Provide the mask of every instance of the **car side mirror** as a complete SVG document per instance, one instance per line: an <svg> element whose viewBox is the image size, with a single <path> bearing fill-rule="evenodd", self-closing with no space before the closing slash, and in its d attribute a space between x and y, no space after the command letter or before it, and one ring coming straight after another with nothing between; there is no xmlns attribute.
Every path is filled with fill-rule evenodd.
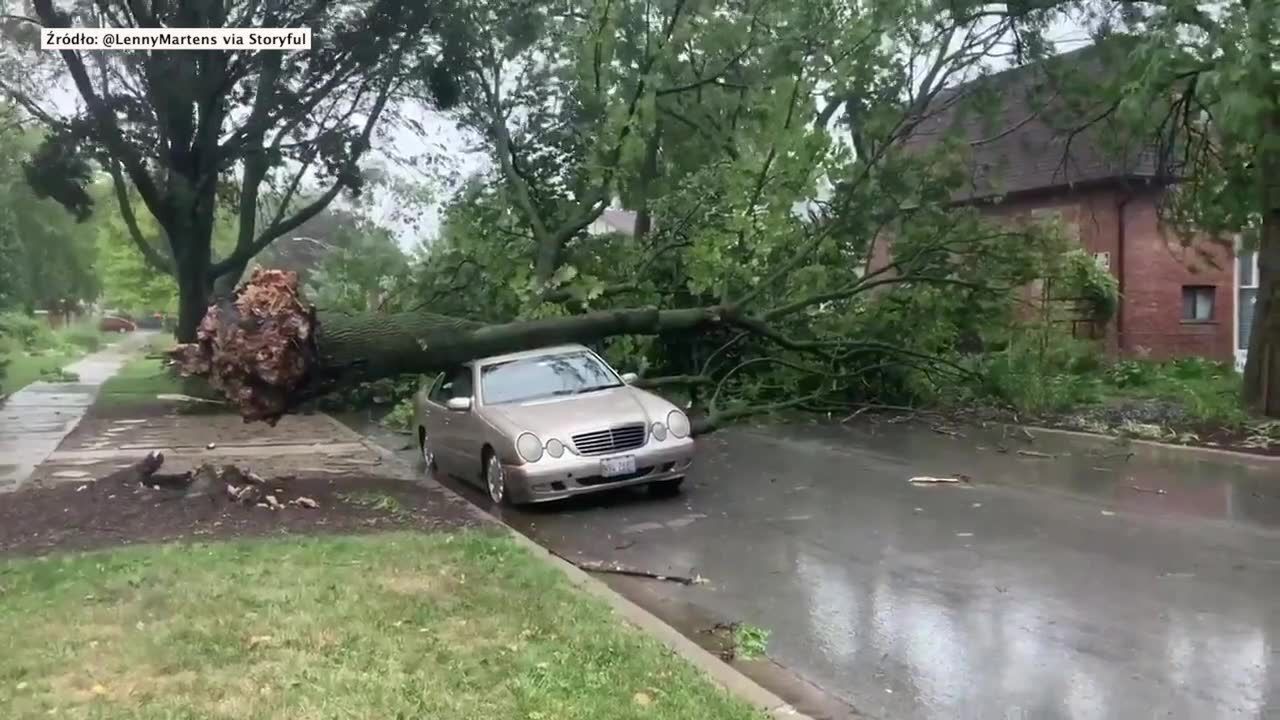
<svg viewBox="0 0 1280 720"><path fill-rule="evenodd" d="M638 374L629 372L627 373L623 373L620 377L623 383L630 385L634 383L639 380Z"/></svg>
<svg viewBox="0 0 1280 720"><path fill-rule="evenodd" d="M472 406L472 399L469 397L455 397L450 399L445 403L448 410L459 412L469 411Z"/></svg>

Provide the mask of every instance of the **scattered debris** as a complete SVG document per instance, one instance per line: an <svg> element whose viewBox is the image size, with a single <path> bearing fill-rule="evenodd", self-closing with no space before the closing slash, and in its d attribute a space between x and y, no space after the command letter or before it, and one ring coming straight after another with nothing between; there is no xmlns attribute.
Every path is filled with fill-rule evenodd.
<svg viewBox="0 0 1280 720"><path fill-rule="evenodd" d="M1114 511L1106 510L1102 510L1101 509L1100 514L1104 516L1113 516L1116 514Z"/></svg>
<svg viewBox="0 0 1280 720"><path fill-rule="evenodd" d="M970 532L957 532L955 537L966 538L970 538L974 536L974 533Z"/></svg>
<svg viewBox="0 0 1280 720"><path fill-rule="evenodd" d="M1151 488L1135 485L1130 485L1129 488L1137 492L1148 493L1160 495L1167 495L1167 490L1160 488Z"/></svg>
<svg viewBox="0 0 1280 720"><path fill-rule="evenodd" d="M933 432L955 438L962 438L966 437L964 434L954 429L941 426L930 426L930 428Z"/></svg>
<svg viewBox="0 0 1280 720"><path fill-rule="evenodd" d="M589 572L607 574L614 574L673 582L685 585L707 584L707 580L698 575L692 577L652 572L647 570L622 565L618 563L592 560L576 560L568 558L553 552L557 556L584 571Z"/></svg>
<svg viewBox="0 0 1280 720"><path fill-rule="evenodd" d="M724 661L743 660L753 660L766 654L771 631L767 629L739 622L724 623L718 622L709 628L702 630L702 633L715 636L722 646L718 654Z"/></svg>
<svg viewBox="0 0 1280 720"><path fill-rule="evenodd" d="M209 442L206 446L207 451L208 450L212 450L216 449L216 443L212 442Z"/></svg>
<svg viewBox="0 0 1280 720"><path fill-rule="evenodd" d="M957 484L968 482L968 478L962 476L950 477L917 476L909 479L907 483L915 485Z"/></svg>
<svg viewBox="0 0 1280 720"><path fill-rule="evenodd" d="M255 472L230 464L218 465L207 462L188 472L164 474L158 472L164 461L163 454L153 451L136 464L124 468L96 482L116 483L125 487L134 487L141 492L162 494L161 499L165 498L164 493L173 493L170 497L184 499L204 497L213 502L224 496L235 504L278 511L291 506L309 509L319 509L319 503L309 497L300 497L290 500L285 499L288 477L273 478L271 483ZM77 493L92 486L87 484L76 489Z"/></svg>
<svg viewBox="0 0 1280 720"><path fill-rule="evenodd" d="M653 700L649 694L642 692L638 692L633 695L633 703L641 707L647 707L652 704Z"/></svg>
<svg viewBox="0 0 1280 720"><path fill-rule="evenodd" d="M251 636L247 642L249 649L254 649L260 645L264 645L273 642L273 636L267 635L262 635L258 636Z"/></svg>
<svg viewBox="0 0 1280 720"><path fill-rule="evenodd" d="M1018 450L1017 454L1021 456L1042 459L1055 459L1058 457L1052 454L1028 450Z"/></svg>
<svg viewBox="0 0 1280 720"><path fill-rule="evenodd" d="M224 405L227 403L222 400L197 397L183 394L156 394L156 399L164 401L175 402L201 403L219 405Z"/></svg>

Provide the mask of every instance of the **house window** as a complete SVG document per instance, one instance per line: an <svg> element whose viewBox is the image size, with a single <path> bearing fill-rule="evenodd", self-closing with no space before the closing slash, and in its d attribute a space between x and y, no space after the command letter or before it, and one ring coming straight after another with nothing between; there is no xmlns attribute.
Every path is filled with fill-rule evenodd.
<svg viewBox="0 0 1280 720"><path fill-rule="evenodd" d="M1238 271L1239 275L1237 304L1238 310L1237 344L1239 350L1248 350L1258 289L1257 252L1239 252L1238 257Z"/></svg>
<svg viewBox="0 0 1280 720"><path fill-rule="evenodd" d="M1215 286L1182 286L1182 320L1188 322L1203 322L1213 320L1214 314Z"/></svg>

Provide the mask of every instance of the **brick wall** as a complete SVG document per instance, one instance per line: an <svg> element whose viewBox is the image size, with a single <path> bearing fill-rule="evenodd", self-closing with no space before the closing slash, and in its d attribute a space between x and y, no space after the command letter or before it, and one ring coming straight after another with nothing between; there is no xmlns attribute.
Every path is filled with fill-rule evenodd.
<svg viewBox="0 0 1280 720"><path fill-rule="evenodd" d="M1174 230L1160 226L1157 214L1158 190L1127 191L1115 188L1029 194L982 208L991 217L1015 218L1050 212L1058 214L1089 253L1108 253L1111 272L1120 283L1122 295L1118 315L1108 326L1102 343L1109 354L1160 359L1196 355L1229 362L1234 356L1233 330L1235 297L1231 251L1206 240L1184 248ZM1213 286L1214 310L1212 319L1204 322L1183 321L1183 286ZM878 242L872 267L888 261L888 239ZM1120 214L1124 216L1124 253L1120 252ZM1026 299L1032 300L1036 291L1029 287Z"/></svg>
<svg viewBox="0 0 1280 720"><path fill-rule="evenodd" d="M1225 361L1233 359L1233 315L1235 298L1231 252L1205 239L1185 248L1176 232L1160 224L1157 213L1158 191L1146 190L1128 193L1120 189L1101 189L1026 196L990 207L985 211L995 217L1018 217L1045 210L1059 213L1065 223L1073 227L1087 252L1109 254L1110 270L1120 283L1122 295L1118 315L1108 326L1104 345L1108 352L1126 357L1147 357L1159 359L1196 355ZM1212 320L1201 322L1183 320L1183 286L1212 286L1214 303ZM1124 252L1120 252L1120 214L1124 220Z"/></svg>

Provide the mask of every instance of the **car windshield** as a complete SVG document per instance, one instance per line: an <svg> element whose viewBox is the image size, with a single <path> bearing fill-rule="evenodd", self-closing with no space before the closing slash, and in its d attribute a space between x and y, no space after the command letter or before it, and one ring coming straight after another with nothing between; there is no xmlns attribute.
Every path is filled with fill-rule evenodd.
<svg viewBox="0 0 1280 720"><path fill-rule="evenodd" d="M515 360L483 366L481 372L483 402L490 405L519 402L557 396L573 395L622 385L613 371L589 352L576 352Z"/></svg>

